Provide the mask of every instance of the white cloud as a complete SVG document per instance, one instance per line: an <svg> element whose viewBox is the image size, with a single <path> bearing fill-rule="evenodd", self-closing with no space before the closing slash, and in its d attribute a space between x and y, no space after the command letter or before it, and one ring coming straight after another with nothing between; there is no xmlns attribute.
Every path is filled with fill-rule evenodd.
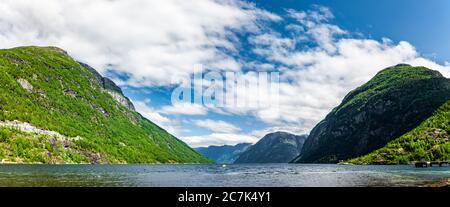
<svg viewBox="0 0 450 207"><path fill-rule="evenodd" d="M267 107L260 107L256 104L244 107L226 107L213 109L237 115L252 115L271 126L266 129L253 131L247 135L241 135L235 132L233 137L228 133L214 133L210 135L188 137L188 142L197 145L210 145L233 144L247 140L252 136L254 141L268 133L276 131L285 131L297 134L308 133L333 107L337 106L348 92L366 82L382 69L401 63L406 63L417 66L425 66L440 71L445 77L450 77L450 64L441 65L421 56L414 46L405 41L395 43L387 38L380 40L352 37L351 33L329 22L334 17L329 9L318 7L314 10L302 12L288 10L288 17L297 19L297 23L290 23L286 28L292 30L292 33L282 34L272 30L267 32L250 36L249 41L253 46L253 52L261 57L265 58L267 62L258 62L254 61L247 64L253 69L261 71L278 69L281 73L279 104L269 103ZM261 100L257 91L251 89L245 93L237 93L237 99ZM247 78L256 79L255 74L244 74ZM314 46L301 47L306 41ZM272 99L262 99L272 103ZM265 66L261 69L256 67Z"/></svg>
<svg viewBox="0 0 450 207"><path fill-rule="evenodd" d="M297 24L290 24L288 28L295 30L291 35L278 33L274 31L250 37L249 41L254 47L253 51L273 65L280 64L281 77L279 103L279 107L239 108L241 114L251 114L274 127L295 126L287 130L293 132L308 131L314 127L333 107L337 106L348 92L366 82L380 70L401 63L406 63L416 66L425 66L440 71L445 77L450 77L450 64L441 65L423 57L417 52L415 47L406 41L402 41L397 44L386 38L380 41L371 39L359 38L352 38L351 33L329 23L329 20L334 17L327 8L318 7L314 10L303 12L289 10L287 15L297 20ZM304 47L298 47L306 41L316 46ZM238 109L227 109L234 112Z"/></svg>
<svg viewBox="0 0 450 207"><path fill-rule="evenodd" d="M176 102L174 104L162 107L163 108L159 111L162 113L167 114L172 114L191 115L205 115L208 113L208 109L202 105L186 102Z"/></svg>
<svg viewBox="0 0 450 207"><path fill-rule="evenodd" d="M276 132L286 132L291 133L295 135L303 135L307 134L306 132L300 129L298 128L300 127L293 125L289 126L285 125L287 126L283 126L271 127L259 130L255 130L250 133L252 135L259 138L259 139L264 137L265 135Z"/></svg>
<svg viewBox="0 0 450 207"><path fill-rule="evenodd" d="M255 143L258 141L258 137L250 135L243 134L223 133L214 133L207 135L195 136L181 137L182 140L192 147L201 147L212 146L231 145L235 145L241 143Z"/></svg>
<svg viewBox="0 0 450 207"><path fill-rule="evenodd" d="M214 0L171 0L157 1L135 0L120 1L102 0L93 1L87 0L42 0L38 1L22 0L2 0L0 7L0 48L24 45L53 45L65 49L78 60L85 62L104 72L109 64L116 70L130 74L131 79L122 84L153 86L165 86L170 84L172 78L185 78L187 73L191 73L194 65L202 64L209 69L225 69L239 71L244 66L256 71L272 71L278 69L281 73L281 80L278 104L274 104L272 99L264 99L267 106L259 107L257 103L246 107L211 108L223 114L250 115L270 125L268 129L246 135L231 127L221 132L216 131L210 135L185 137L185 141L194 146L217 144L236 144L240 142L253 142L269 131L280 130L298 133L307 132L324 117L333 107L337 106L348 92L367 81L383 68L401 63L424 66L438 70L447 77L450 77L450 64L439 64L421 56L414 46L405 41L395 43L386 38L382 40L376 40L365 38L355 38L352 33L332 23L333 14L328 8L317 6L313 10L303 11L287 10L285 16L297 21L279 21L280 17L258 8L254 5L237 0L218 1ZM187 115L207 115L209 108L196 104L176 104L155 109L144 102L135 102L136 108L146 117L173 133L181 134L179 130L184 130L181 121L171 120L165 116L170 114ZM243 48L235 32L247 32L253 53L259 57L247 62L233 57ZM265 28L260 23L265 21L277 21L281 24L288 23L285 27L290 32L280 33L274 28ZM246 93L237 94L238 99L260 100L257 90L251 89ZM202 123L205 128L214 128L224 123ZM246 76L255 79L255 74L246 74Z"/></svg>
<svg viewBox="0 0 450 207"><path fill-rule="evenodd" d="M259 22L265 20L276 21L279 17L266 11L258 9L254 5L236 0L217 1L213 0L195 0L191 1L179 0L150 1L144 0L124 0L120 1L102 0L93 1L89 0L41 0L37 1L23 0L2 0L0 7L0 48L27 45L51 45L63 48L76 58L91 65L102 72L111 64L117 71L128 73L131 79L126 82L133 85L165 85L170 84L171 78L182 78L192 71L194 64L202 64L211 69L219 68L239 71L242 64L229 55L237 51L235 31L255 32L259 31Z"/></svg>
<svg viewBox="0 0 450 207"><path fill-rule="evenodd" d="M173 120L166 117L162 115L156 110L153 108L149 106L150 102L149 100L144 100L146 101L133 101L133 103L137 111L143 115L146 118L161 127L168 131L170 133L177 136L183 133L185 129L184 130L182 121Z"/></svg>
<svg viewBox="0 0 450 207"><path fill-rule="evenodd" d="M242 130L238 127L230 123L223 121L219 120L215 120L207 119L205 120L197 120L193 121L194 124L200 127L202 127L211 130L212 132L221 133L236 133Z"/></svg>
<svg viewBox="0 0 450 207"><path fill-rule="evenodd" d="M217 133L215 132L210 134L197 136L193 136L181 137L181 139L192 147L201 147L214 146L231 145L235 145L241 143L251 143L253 144L257 142L266 135L270 133L281 131L289 132L298 135L302 135L307 133L296 126L293 125L291 126L270 127L268 128L259 130L255 130L248 133Z"/></svg>
<svg viewBox="0 0 450 207"><path fill-rule="evenodd" d="M325 22L335 17L332 13L328 8L324 7L318 7L317 5L315 10L303 11L299 12L291 9L287 11L289 16L297 20L301 25L297 25L297 27L303 28L303 33L311 38L311 40L323 49L328 52L335 52L336 49L332 43L335 36L340 35L348 33L337 26ZM299 31L292 26L296 24L292 24L290 28L294 28L297 32Z"/></svg>

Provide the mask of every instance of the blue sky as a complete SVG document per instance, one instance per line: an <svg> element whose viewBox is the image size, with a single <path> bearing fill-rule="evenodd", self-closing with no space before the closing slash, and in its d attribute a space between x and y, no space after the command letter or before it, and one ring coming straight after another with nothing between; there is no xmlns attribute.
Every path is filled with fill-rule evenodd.
<svg viewBox="0 0 450 207"><path fill-rule="evenodd" d="M405 40L411 43L423 54L434 58L438 61L448 61L450 58L450 41L447 40L450 35L450 2L445 0L424 1L420 0L381 0L377 1L373 0L366 1L354 0L346 0L344 4L342 1L319 0L286 0L282 1L272 0L262 0L260 1L254 1L257 5L271 11L280 13L287 8L292 8L300 10L307 8L314 4L329 7L333 12L335 16L335 22L342 27L355 32L360 32L369 37L377 39L384 37L388 37L395 41L400 41Z"/></svg>
<svg viewBox="0 0 450 207"><path fill-rule="evenodd" d="M445 41L450 34L450 12L447 11L450 7L450 2L446 1L436 1L435 4L428 4L423 1L356 1L358 0L348 1L344 4L333 1L280 1L270 0L268 1L254 1L257 7L261 8L279 15L283 15L289 9L299 10L299 11L311 9L317 6L324 6L330 9L334 16L332 23L363 37L379 40L386 37L390 38L393 42L407 41L414 45L422 55L438 62L443 62L450 59L450 41ZM271 127L270 125L257 121L251 116L223 116L214 112L210 112L207 116L197 116L188 118L222 120L240 126L244 133L250 133L255 130L263 130ZM191 130L182 134L186 136L193 136L198 135L207 136L214 132L191 124L186 124L185 127ZM149 99L156 100L163 100L157 102L161 103L170 104L170 99L162 94L158 93ZM285 23L273 25L270 27L279 31L286 32L283 27L295 20L291 20ZM242 55L251 59L259 58L244 51ZM182 116L168 116L172 118L187 118ZM245 43L243 36L241 42Z"/></svg>
<svg viewBox="0 0 450 207"><path fill-rule="evenodd" d="M349 91L367 81L378 71L386 67L404 62L414 65L422 65L438 70L450 78L450 40L450 2L445 0L424 1L414 0L374 0L368 1L348 0L344 1L276 0L245 1L235 0L218 1L210 0L188 1L178 0L154 1L137 0L119 1L98 0L94 2L86 0L72 1L43 0L36 3L25 0L6 0L0 4L0 47L5 48L24 45L51 45L63 48L75 58L92 66L104 75L114 79L132 100L140 113L194 147L212 145L235 144L243 142L255 142L267 133L280 130L299 134L308 133ZM243 77L253 80L257 78L253 72L280 72L278 101L266 98L252 90L237 95L237 99L254 98L267 106L255 106L237 107L229 104L223 107L192 103L172 103L171 98L173 90L180 86L179 80L191 77L195 66L201 64L208 71L217 72L222 75L226 72L241 73Z"/></svg>

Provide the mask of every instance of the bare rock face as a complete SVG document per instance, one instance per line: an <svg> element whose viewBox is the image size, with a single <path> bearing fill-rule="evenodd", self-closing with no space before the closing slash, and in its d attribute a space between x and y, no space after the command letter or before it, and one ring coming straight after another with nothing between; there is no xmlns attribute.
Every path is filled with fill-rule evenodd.
<svg viewBox="0 0 450 207"><path fill-rule="evenodd" d="M110 115L105 109L101 107L96 105L92 105L93 108L104 115L104 116L109 117Z"/></svg>
<svg viewBox="0 0 450 207"><path fill-rule="evenodd" d="M121 94L117 92L108 90L106 91L117 101L122 105L128 108L128 109L135 110L134 106L129 99L124 96Z"/></svg>
<svg viewBox="0 0 450 207"><path fill-rule="evenodd" d="M77 92L73 90L69 89L67 90L66 91L65 89L64 94L68 96L75 97L77 96Z"/></svg>
<svg viewBox="0 0 450 207"><path fill-rule="evenodd" d="M131 110L135 111L135 108L131 101L124 95L120 87L116 85L113 81L105 77L104 77L93 68L86 64L80 62L79 64L85 68L89 71L95 76L96 80L103 88L107 92L118 102L125 107Z"/></svg>
<svg viewBox="0 0 450 207"><path fill-rule="evenodd" d="M11 121L5 120L7 121L0 121L0 126L12 128L18 130L29 133L33 133L51 136L52 137L56 140L59 141L76 141L81 139L82 138L78 136L76 137L68 137L61 134L57 132L38 128L38 127L31 125L30 123L18 121L17 120Z"/></svg>
<svg viewBox="0 0 450 207"><path fill-rule="evenodd" d="M20 87L24 88L27 92L32 93L33 91L33 87L27 80L20 78L18 80L17 78L17 82L22 86Z"/></svg>

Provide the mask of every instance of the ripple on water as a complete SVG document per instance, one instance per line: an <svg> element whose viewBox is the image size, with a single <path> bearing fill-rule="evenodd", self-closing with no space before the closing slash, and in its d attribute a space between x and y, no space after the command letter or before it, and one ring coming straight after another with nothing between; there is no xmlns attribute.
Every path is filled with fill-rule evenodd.
<svg viewBox="0 0 450 207"><path fill-rule="evenodd" d="M409 166L369 166L298 164L240 164L238 165L228 165L224 167L220 165L0 165L0 186L178 186L182 187L189 186L253 186L257 187L272 186L416 186L428 184L450 176L450 167L419 169Z"/></svg>

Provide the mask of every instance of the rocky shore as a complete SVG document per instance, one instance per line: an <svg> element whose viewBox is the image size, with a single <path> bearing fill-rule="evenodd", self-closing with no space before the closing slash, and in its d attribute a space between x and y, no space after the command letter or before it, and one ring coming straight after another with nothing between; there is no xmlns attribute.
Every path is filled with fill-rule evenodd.
<svg viewBox="0 0 450 207"><path fill-rule="evenodd" d="M448 178L446 178L439 181L425 186L426 187L450 187L450 177Z"/></svg>

